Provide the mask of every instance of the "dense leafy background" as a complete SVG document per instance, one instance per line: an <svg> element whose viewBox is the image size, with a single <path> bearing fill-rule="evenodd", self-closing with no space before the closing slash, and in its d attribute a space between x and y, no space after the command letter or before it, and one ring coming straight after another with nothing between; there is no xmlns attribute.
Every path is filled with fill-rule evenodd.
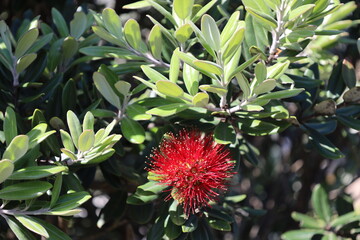
<svg viewBox="0 0 360 240"><path fill-rule="evenodd" d="M26 239L34 239L38 234L55 239L130 239L159 239L165 233L170 240L179 237L214 239L279 239L282 234L286 238L317 236L332 239L334 232L339 237L355 239L359 217L353 211L356 206L355 192L359 169L359 79L358 68L359 52L356 41L359 36L359 12L354 2L347 2L324 22L318 20L316 14L308 16L305 26L296 21L298 16L312 6L307 6L292 14L293 22L286 26L298 34L281 40L273 49L271 29L277 27L273 10L262 8L251 1L217 1L204 18L198 17L195 22L200 31L203 25L213 26L212 19L216 20L222 32L231 14L239 9L238 19L246 21L246 32L227 31L239 33L231 42L242 41L242 50L235 80L221 76L221 68L233 58L237 48L229 48L221 58L213 52L219 47L212 32L201 31L204 36L196 38L194 34L187 40L187 31L195 26L186 26L175 33L181 27L171 16L170 1L157 1L170 11L165 18L154 8L124 10L122 0L112 6L120 16L125 36L105 19L114 19L114 12L90 1L2 1L0 19L5 19L18 44L35 17L40 14L39 31L27 32L26 43L39 39L28 50L10 49L14 56L22 60L17 68L18 76L3 59L0 65L0 113L2 128L0 151L3 159L0 166L2 181L0 197L7 204L1 209L12 209L12 214L3 213L0 224L1 238L16 239L13 233ZM213 131L217 141L229 144L237 163L238 175L234 178L227 194L218 205L206 211L206 217L189 219L186 223L175 203L163 201L162 188L148 181L144 165L152 147L156 146L167 131L177 131L185 126L196 126L206 131ZM222 102L235 100L231 107L235 107L239 101L248 100L250 90L273 100L268 104L259 101L228 117ZM160 24L153 28L156 21L172 30L170 37L161 32L162 44L159 51ZM14 186L20 189L13 197L3 190ZM294 57L307 45L306 60ZM195 61L175 49L192 53L200 61ZM85 14L77 14L77 21L71 23L79 5ZM111 136L105 143L99 138L103 131ZM329 1L315 1L319 13L323 11L321 5ZM195 96L200 91L193 79L201 79L200 89L205 93ZM216 78L222 78L224 85L213 87ZM308 41L315 31L310 25L318 26L315 40ZM57 215L74 215L78 206L84 211L74 217ZM180 59L187 63L178 73ZM1 52L9 48L2 39ZM279 91L294 88L306 91L290 90L280 95ZM282 48L279 61L274 54ZM275 89L278 95L265 95ZM203 6L210 1L195 1ZM54 226L67 234L62 236ZM251 86L245 84L256 77ZM14 79L19 79L20 85L14 84ZM289 231L300 228L304 228L298 232ZM145 89L153 89L156 95ZM57 165L60 155L63 161ZM155 18L150 21L147 14ZM215 105L209 107L207 101Z"/></svg>

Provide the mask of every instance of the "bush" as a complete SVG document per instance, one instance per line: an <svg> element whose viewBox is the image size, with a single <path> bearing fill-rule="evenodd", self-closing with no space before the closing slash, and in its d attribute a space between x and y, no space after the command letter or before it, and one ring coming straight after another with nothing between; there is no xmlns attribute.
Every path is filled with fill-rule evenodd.
<svg viewBox="0 0 360 240"><path fill-rule="evenodd" d="M6 239L37 239L41 236L47 239L148 239L222 239L231 234L233 239L355 239L359 230L358 206L354 200L358 167L358 132L360 128L359 85L354 67L357 58L344 58L344 54L335 54L341 45L358 52L356 40L348 36L346 30L358 24L358 20L343 20L357 8L354 2L343 4L326 0L292 1L221 1L199 1L190 0L158 1L146 0L124 5L125 9L137 17L150 10L151 29L124 14L119 15L111 8L95 11L82 4L68 22L56 8L51 9L52 22L43 21L40 16L30 19L24 18L21 22L0 20L0 118L2 126L0 133L0 200L1 236Z"/></svg>

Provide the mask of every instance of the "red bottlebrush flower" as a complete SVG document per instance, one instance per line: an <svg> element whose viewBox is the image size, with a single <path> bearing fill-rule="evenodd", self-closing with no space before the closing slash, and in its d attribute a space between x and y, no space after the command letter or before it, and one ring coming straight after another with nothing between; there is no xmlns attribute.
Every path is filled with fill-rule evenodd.
<svg viewBox="0 0 360 240"><path fill-rule="evenodd" d="M173 198L183 205L184 212L188 217L189 214L198 212L201 207L209 206L208 202L216 199L219 194L216 190L226 190L226 185L229 179L234 173L232 171L234 164L230 156L230 151L224 145L218 144L213 140L212 135L207 135L195 130L188 131L184 129L180 131L178 135L170 134L160 144L159 149L154 149L151 158L149 172L156 175L156 180L161 183L172 187L171 192L166 200Z"/></svg>

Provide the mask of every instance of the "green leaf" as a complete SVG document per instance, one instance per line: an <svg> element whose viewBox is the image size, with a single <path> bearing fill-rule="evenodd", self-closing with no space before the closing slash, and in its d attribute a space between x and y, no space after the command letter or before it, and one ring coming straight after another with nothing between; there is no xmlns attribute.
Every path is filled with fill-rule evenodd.
<svg viewBox="0 0 360 240"><path fill-rule="evenodd" d="M236 136L232 127L230 124L224 122L220 122L216 127L214 131L214 137L216 142L220 144L228 144L235 143L236 140Z"/></svg>
<svg viewBox="0 0 360 240"><path fill-rule="evenodd" d="M311 198L311 202L315 212L317 216L318 216L327 223L329 223L331 216L331 210L328 198L328 196L325 190L322 185L318 184L314 187L313 192Z"/></svg>
<svg viewBox="0 0 360 240"><path fill-rule="evenodd" d="M307 130L309 133L309 138L312 144L318 151L321 155L327 158L334 159L338 159L344 157L343 153L336 147L324 136L317 131L313 129L306 126L305 126Z"/></svg>
<svg viewBox="0 0 360 240"><path fill-rule="evenodd" d="M24 182L11 185L4 188L0 190L0 199L7 200L26 200L36 198L42 195L53 186L50 183L42 181L26 181L28 182Z"/></svg>
<svg viewBox="0 0 360 240"><path fill-rule="evenodd" d="M102 13L103 20L106 28L111 34L117 38L117 39L122 40L123 37L121 20L119 16L116 13L114 9L109 8L105 8Z"/></svg>
<svg viewBox="0 0 360 240"><path fill-rule="evenodd" d="M157 71L150 67L146 65L142 65L141 68L144 73L148 78L154 82L158 82L156 81L161 80L169 81L166 77Z"/></svg>
<svg viewBox="0 0 360 240"><path fill-rule="evenodd" d="M226 221L218 219L211 219L207 218L207 220L210 226L214 229L222 231L231 231L231 225Z"/></svg>
<svg viewBox="0 0 360 240"><path fill-rule="evenodd" d="M140 144L144 142L145 138L145 131L143 127L137 122L129 118L126 117L121 120L121 127L122 133L126 139L132 143L136 144Z"/></svg>
<svg viewBox="0 0 360 240"><path fill-rule="evenodd" d="M256 82L259 83L263 82L266 79L267 75L267 70L265 64L262 62L258 62L260 63L256 64L255 69Z"/></svg>
<svg viewBox="0 0 360 240"><path fill-rule="evenodd" d="M147 114L146 113L147 109L144 107L140 105L134 103L128 106L127 105L126 112L127 116L132 119L136 121L144 120L148 120L151 119L151 115Z"/></svg>
<svg viewBox="0 0 360 240"><path fill-rule="evenodd" d="M219 30L214 19L209 15L205 14L206 15L203 15L201 22L201 30L207 42L215 51L219 51L221 47L220 34Z"/></svg>
<svg viewBox="0 0 360 240"><path fill-rule="evenodd" d="M193 8L194 0L174 0L173 5L173 9L178 17L183 20L184 20L188 17L191 16L192 8Z"/></svg>
<svg viewBox="0 0 360 240"><path fill-rule="evenodd" d="M277 21L269 15L265 13L254 9L250 7L246 7L247 12L254 16L256 20L257 20L261 23L262 23L265 28L269 30L275 29L277 26Z"/></svg>
<svg viewBox="0 0 360 240"><path fill-rule="evenodd" d="M326 224L323 220L308 216L309 215L302 214L297 212L293 212L291 215L291 217L295 220L300 222L300 226L306 228L319 229L323 229L326 225Z"/></svg>
<svg viewBox="0 0 360 240"><path fill-rule="evenodd" d="M167 96L178 98L181 98L184 94L184 92L181 87L180 87L176 84L172 82L163 80L160 80L156 82L156 84L157 90L161 93Z"/></svg>
<svg viewBox="0 0 360 240"><path fill-rule="evenodd" d="M50 208L51 208L55 205L59 198L61 191L62 184L63 180L63 176L62 173L58 173L56 176L54 183L54 185L52 189L51 194Z"/></svg>
<svg viewBox="0 0 360 240"><path fill-rule="evenodd" d="M344 125L351 128L358 130L360 130L360 120L358 119L354 119L356 118L340 115L338 115L336 116L339 121Z"/></svg>
<svg viewBox="0 0 360 240"><path fill-rule="evenodd" d="M128 205L127 208L127 214L132 221L139 224L144 224L148 223L151 219L154 213L154 207L152 203L148 204L134 206L136 205Z"/></svg>
<svg viewBox="0 0 360 240"><path fill-rule="evenodd" d="M258 99L280 99L292 97L297 95L301 92L305 90L303 89L288 89L286 90L282 90L265 94L258 97Z"/></svg>
<svg viewBox="0 0 360 240"><path fill-rule="evenodd" d="M331 227L339 229L339 228L343 227L343 226L356 221L360 221L360 215L356 212L351 212L344 214L345 215L338 216L331 221L330 224Z"/></svg>
<svg viewBox="0 0 360 240"><path fill-rule="evenodd" d="M238 27L238 23L240 15L240 13L239 11L235 11L230 17L227 22L224 28L221 33L221 46L224 46L227 41L231 38Z"/></svg>
<svg viewBox="0 0 360 240"><path fill-rule="evenodd" d="M3 159L8 159L14 161L18 160L19 159L23 156L24 156L27 151L28 151L29 141L29 137L25 135L19 135L14 138L6 149L3 155Z"/></svg>
<svg viewBox="0 0 360 240"><path fill-rule="evenodd" d="M123 46L125 45L122 39L119 39L115 37L108 32L103 28L99 26L92 26L92 29L95 34L101 38L111 43L115 44L119 46Z"/></svg>
<svg viewBox="0 0 360 240"><path fill-rule="evenodd" d="M114 86L115 86L116 90L120 93L125 97L127 97L128 96L130 92L131 84L125 81L120 81L116 82Z"/></svg>
<svg viewBox="0 0 360 240"><path fill-rule="evenodd" d="M94 83L95 85L98 90L107 101L119 109L121 109L121 105L119 97L116 94L113 90L109 83L106 79L104 75L98 72L94 72L93 77Z"/></svg>
<svg viewBox="0 0 360 240"><path fill-rule="evenodd" d="M222 67L215 63L209 61L201 60L197 60L193 61L194 65L200 68L204 71L206 71L217 75L220 76L223 74L223 70Z"/></svg>
<svg viewBox="0 0 360 240"><path fill-rule="evenodd" d="M25 70L37 57L37 54L33 53L29 53L31 54L27 54L18 59L17 63L16 64L16 72L19 74Z"/></svg>
<svg viewBox="0 0 360 240"><path fill-rule="evenodd" d="M145 0L146 1L138 1L133 3L127 4L122 7L125 9L138 9L142 8L149 7L152 5L149 3Z"/></svg>
<svg viewBox="0 0 360 240"><path fill-rule="evenodd" d="M54 166L48 165L50 166L36 166L23 168L16 171L8 178L11 180L33 180L47 177L64 171L66 171L69 169L65 166Z"/></svg>
<svg viewBox="0 0 360 240"><path fill-rule="evenodd" d="M4 182L13 172L14 168L14 166L13 162L10 160L5 159L0 161L0 183Z"/></svg>
<svg viewBox="0 0 360 240"><path fill-rule="evenodd" d="M78 192L75 192L60 196L58 200L54 206L51 210L51 212L64 211L73 209L79 206L90 199L92 197L91 196L88 192L82 191Z"/></svg>
<svg viewBox="0 0 360 240"><path fill-rule="evenodd" d="M52 17L53 21L56 26L59 33L61 37L65 38L66 37L69 35L69 31L65 21L61 14L57 9L53 8L52 7L51 14L52 12Z"/></svg>
<svg viewBox="0 0 360 240"><path fill-rule="evenodd" d="M3 125L4 133L5 137L6 145L9 145L10 143L17 134L17 128L16 119L16 115L14 111L11 107L7 107L6 109L4 122Z"/></svg>
<svg viewBox="0 0 360 240"><path fill-rule="evenodd" d="M64 39L62 46L62 56L65 62L69 61L77 52L79 43L73 37L69 36Z"/></svg>
<svg viewBox="0 0 360 240"><path fill-rule="evenodd" d="M32 46L38 37L39 33L39 31L37 28L33 28L28 31L23 35L22 35L17 44L15 51L15 57L19 58L25 54L28 49Z"/></svg>
<svg viewBox="0 0 360 240"><path fill-rule="evenodd" d="M175 224L179 226L183 225L186 221L186 215L185 215L182 207L178 202L177 200L174 200L170 206L169 209L169 214L171 221Z"/></svg>
<svg viewBox="0 0 360 240"><path fill-rule="evenodd" d="M193 32L193 30L190 24L188 23L186 24L184 24L177 29L174 34L176 39L181 43L184 43L189 39Z"/></svg>
<svg viewBox="0 0 360 240"><path fill-rule="evenodd" d="M230 201L234 203L238 203L242 201L247 198L246 194L240 194L242 195L229 196L225 197L226 202L227 201Z"/></svg>
<svg viewBox="0 0 360 240"><path fill-rule="evenodd" d="M67 113L67 122L74 145L78 148L78 143L79 137L82 132L82 130L80 122L75 113L70 110Z"/></svg>
<svg viewBox="0 0 360 240"><path fill-rule="evenodd" d="M169 239L173 240L178 238L182 232L182 230L180 226L174 224L170 218L170 216L167 216L164 223L164 230L165 234Z"/></svg>
<svg viewBox="0 0 360 240"><path fill-rule="evenodd" d="M285 240L308 240L313 238L315 236L313 235L324 234L325 232L325 230L307 229L303 229L299 230L295 230L289 231L281 235L281 238Z"/></svg>
<svg viewBox="0 0 360 240"><path fill-rule="evenodd" d="M189 65L185 63L184 62L183 69L183 79L187 90L190 95L193 95L197 94L198 90L199 83L200 79L200 75L198 71Z"/></svg>
<svg viewBox="0 0 360 240"><path fill-rule="evenodd" d="M125 23L124 30L125 37L127 41L133 48L137 50L142 51L143 49L141 48L143 43L142 42L140 28L138 22L133 19L130 19Z"/></svg>
<svg viewBox="0 0 360 240"><path fill-rule="evenodd" d="M12 231L19 240L36 240L36 238L21 224L14 218L10 216L6 218L5 219L8 225Z"/></svg>
<svg viewBox="0 0 360 240"><path fill-rule="evenodd" d="M95 139L95 135L93 130L84 130L80 135L78 141L78 147L79 151L84 152L89 150L93 147Z"/></svg>
<svg viewBox="0 0 360 240"><path fill-rule="evenodd" d="M244 70L260 58L260 56L262 55L258 54L252 57L248 60L239 66L231 73L229 78L231 79L233 77L237 74Z"/></svg>
<svg viewBox="0 0 360 240"><path fill-rule="evenodd" d="M354 67L350 62L345 59L343 60L342 71L342 76L346 85L350 88L351 88L355 87L356 83L356 77Z"/></svg>
<svg viewBox="0 0 360 240"><path fill-rule="evenodd" d="M70 35L75 38L78 39L80 38L86 29L87 27L87 18L85 13L81 11L82 12L76 12L73 19L70 23Z"/></svg>
<svg viewBox="0 0 360 240"><path fill-rule="evenodd" d="M254 93L258 95L268 92L272 91L276 86L276 80L274 79L268 79L264 81L254 89Z"/></svg>
<svg viewBox="0 0 360 240"><path fill-rule="evenodd" d="M192 102L195 107L206 107L208 105L209 101L209 95L207 93L201 92L199 93L197 93L193 98Z"/></svg>
<svg viewBox="0 0 360 240"><path fill-rule="evenodd" d="M223 58L225 62L226 62L230 61L228 59L230 58L236 53L237 49L241 47L241 44L244 38L245 28L240 28L234 33L233 34L227 43L225 44L224 48L223 52L224 50Z"/></svg>
<svg viewBox="0 0 360 240"><path fill-rule="evenodd" d="M317 5L313 4L306 4L304 5L303 5L290 11L289 14L288 20L290 21L294 20L296 21L302 15L306 13L307 14L311 13L313 8Z"/></svg>
<svg viewBox="0 0 360 240"><path fill-rule="evenodd" d="M173 103L175 104L170 104L157 107L151 109L146 112L148 114L160 116L165 117L170 116L182 111L186 110L189 106L190 105L179 103Z"/></svg>
<svg viewBox="0 0 360 240"><path fill-rule="evenodd" d="M219 86L209 85L203 85L199 86L199 90L200 88L201 90L209 92L216 93L222 96L227 94L227 89Z"/></svg>
<svg viewBox="0 0 360 240"><path fill-rule="evenodd" d="M279 62L275 64L274 65L267 68L267 78L270 79L277 79L281 77L281 75L283 75L288 68L290 64L290 61L287 61L283 62Z"/></svg>
<svg viewBox="0 0 360 240"><path fill-rule="evenodd" d="M170 64L169 76L169 80L174 83L176 83L178 79L180 70L180 60L176 54L172 54Z"/></svg>
<svg viewBox="0 0 360 240"><path fill-rule="evenodd" d="M88 130L94 130L94 117L93 115L89 110L85 115L83 122L83 131Z"/></svg>
<svg viewBox="0 0 360 240"><path fill-rule="evenodd" d="M47 238L49 238L49 235L47 231L42 225L32 219L34 218L29 216L23 215L15 215L15 218L24 226L31 231Z"/></svg>
<svg viewBox="0 0 360 240"><path fill-rule="evenodd" d="M174 18L170 12L169 12L159 4L157 2L150 0L145 0L148 2L158 11L166 18L175 26L177 26L177 24Z"/></svg>
<svg viewBox="0 0 360 240"><path fill-rule="evenodd" d="M126 202L127 204L138 205L143 205L151 202L158 198L158 195L139 195L135 193L127 198Z"/></svg>
<svg viewBox="0 0 360 240"><path fill-rule="evenodd" d="M161 60L161 54L163 46L162 38L161 33L161 28L158 24L154 25L150 32L148 37L148 41L152 55L157 59Z"/></svg>
<svg viewBox="0 0 360 240"><path fill-rule="evenodd" d="M182 231L186 233L192 232L195 231L198 226L198 218L196 216L192 215L191 214L188 220L187 218L187 220L182 226Z"/></svg>
<svg viewBox="0 0 360 240"><path fill-rule="evenodd" d="M212 0L204 6L192 17L191 21L195 23L208 11L219 1L217 0Z"/></svg>
<svg viewBox="0 0 360 240"><path fill-rule="evenodd" d="M71 240L71 239L68 235L61 231L56 227L51 224L44 221L40 219L32 217L32 221L40 225L45 228L49 236L48 240Z"/></svg>
<svg viewBox="0 0 360 240"><path fill-rule="evenodd" d="M72 152L75 152L75 149L74 144L70 135L70 134L65 131L61 129L60 130L60 134L62 142L64 147Z"/></svg>
<svg viewBox="0 0 360 240"><path fill-rule="evenodd" d="M164 185L156 181L150 181L146 183L137 187L136 193L140 195L156 195L162 192L162 191L168 187L167 185Z"/></svg>

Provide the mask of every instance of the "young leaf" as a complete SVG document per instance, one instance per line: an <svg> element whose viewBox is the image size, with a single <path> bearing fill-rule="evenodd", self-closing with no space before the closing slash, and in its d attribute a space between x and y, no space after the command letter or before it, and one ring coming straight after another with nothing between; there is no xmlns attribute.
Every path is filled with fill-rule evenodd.
<svg viewBox="0 0 360 240"><path fill-rule="evenodd" d="M72 138L74 144L78 149L78 140L80 135L82 131L81 130L81 125L79 120L75 114L75 113L70 110L67 113L67 121L70 132L70 134Z"/></svg>
<svg viewBox="0 0 360 240"><path fill-rule="evenodd" d="M181 98L184 94L184 92L181 87L174 83L169 81L160 80L156 82L156 84L157 90L161 93L167 96L178 98Z"/></svg>
<svg viewBox="0 0 360 240"><path fill-rule="evenodd" d="M181 43L185 43L190 37L193 32L193 30L190 24L188 23L181 26L176 30L174 34L176 39Z"/></svg>
<svg viewBox="0 0 360 240"><path fill-rule="evenodd" d="M193 98L192 102L195 107L206 107L208 105L209 99L209 95L207 93L201 92L199 93L197 93Z"/></svg>
<svg viewBox="0 0 360 240"><path fill-rule="evenodd" d="M143 43L142 42L140 28L138 22L133 19L130 19L125 23L124 30L125 37L128 43L135 49L140 51L144 49L141 49Z"/></svg>
<svg viewBox="0 0 360 240"><path fill-rule="evenodd" d="M109 8L105 8L102 13L102 15L106 29L119 40L122 40L123 35L122 34L122 26L120 18L116 13L114 9Z"/></svg>
<svg viewBox="0 0 360 240"><path fill-rule="evenodd" d="M173 4L173 8L176 14L180 19L184 20L191 15L192 10L194 2L194 0L174 0Z"/></svg>
<svg viewBox="0 0 360 240"><path fill-rule="evenodd" d="M94 116L89 110L85 115L83 122L83 131L88 130L94 130Z"/></svg>
<svg viewBox="0 0 360 240"><path fill-rule="evenodd" d="M219 30L214 19L209 15L205 14L206 15L203 15L201 22L201 30L207 42L215 51L219 51L221 47L220 34Z"/></svg>

